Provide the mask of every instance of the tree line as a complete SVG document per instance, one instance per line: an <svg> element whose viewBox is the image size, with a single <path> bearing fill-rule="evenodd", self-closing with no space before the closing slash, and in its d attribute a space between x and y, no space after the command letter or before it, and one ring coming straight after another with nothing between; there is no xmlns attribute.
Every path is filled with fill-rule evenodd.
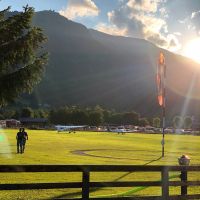
<svg viewBox="0 0 200 200"><path fill-rule="evenodd" d="M105 124L122 125L132 125L145 126L150 124L148 119L140 116L140 114L134 111L126 112L117 112L112 110L104 109L99 106L83 108L76 106L67 107L69 106L64 106L57 109L33 109L29 107L25 107L21 109L0 109L0 120L15 118L13 119L28 118L47 118L50 124L59 124L64 125L69 124L80 125L84 125L97 126Z"/></svg>
<svg viewBox="0 0 200 200"><path fill-rule="evenodd" d="M67 107L63 107L57 110L51 110L49 114L49 119L52 123L57 124L64 124L85 125L98 126L103 124L124 125L131 125L129 124L144 126L149 125L149 121L145 118L141 118L139 114L133 111L129 112L120 112L112 111L105 109L104 109L99 106L92 108Z"/></svg>
<svg viewBox="0 0 200 200"><path fill-rule="evenodd" d="M159 117L147 118L143 117L138 113L134 111L124 112L118 112L111 110L106 109L99 106L83 108L76 106L63 106L63 107L51 109L33 109L29 107L25 107L20 109L8 108L10 109L0 109L0 120L6 119L35 118L47 118L50 124L57 124L64 125L68 124L79 125L85 125L96 126L109 124L118 125L128 125L143 126L150 125L157 128L161 128L161 120ZM179 116L174 116L170 124L170 126L176 129L181 128L187 129L192 128L192 117L188 116L183 117Z"/></svg>

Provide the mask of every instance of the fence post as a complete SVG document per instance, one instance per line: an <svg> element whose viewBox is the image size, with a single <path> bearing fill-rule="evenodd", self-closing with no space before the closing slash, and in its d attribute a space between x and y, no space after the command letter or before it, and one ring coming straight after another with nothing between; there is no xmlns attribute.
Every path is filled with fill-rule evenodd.
<svg viewBox="0 0 200 200"><path fill-rule="evenodd" d="M183 167L182 171L181 172L181 177L180 175L181 179L181 182L186 183L187 181L187 171L186 167ZM181 186L181 196L183 196L187 195L187 185L183 186Z"/></svg>
<svg viewBox="0 0 200 200"><path fill-rule="evenodd" d="M190 157L187 155L183 155L177 160L179 161L179 165L183 166L181 172L181 177L180 175L181 181L182 183L186 183L187 181L187 166L189 166L190 161ZM181 186L181 196L186 196L187 194L187 185L183 186Z"/></svg>
<svg viewBox="0 0 200 200"><path fill-rule="evenodd" d="M90 173L88 168L84 168L83 170L82 179L82 199L85 200L89 200L89 185L90 177Z"/></svg>
<svg viewBox="0 0 200 200"><path fill-rule="evenodd" d="M169 198L169 172L167 167L163 167L161 172L162 182L162 199L164 200L168 200Z"/></svg>

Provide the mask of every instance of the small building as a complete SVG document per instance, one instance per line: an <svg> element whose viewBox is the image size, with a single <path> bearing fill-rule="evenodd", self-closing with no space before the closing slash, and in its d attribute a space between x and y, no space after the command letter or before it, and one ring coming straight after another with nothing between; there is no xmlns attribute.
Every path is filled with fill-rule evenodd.
<svg viewBox="0 0 200 200"><path fill-rule="evenodd" d="M20 126L21 125L20 121L19 121L15 119L8 119L4 120L6 121L6 127L11 128L15 128Z"/></svg>
<svg viewBox="0 0 200 200"><path fill-rule="evenodd" d="M45 118L20 118L19 120L24 127L33 128L44 128L47 124L48 120Z"/></svg>
<svg viewBox="0 0 200 200"><path fill-rule="evenodd" d="M0 128L6 128L6 120L0 120Z"/></svg>

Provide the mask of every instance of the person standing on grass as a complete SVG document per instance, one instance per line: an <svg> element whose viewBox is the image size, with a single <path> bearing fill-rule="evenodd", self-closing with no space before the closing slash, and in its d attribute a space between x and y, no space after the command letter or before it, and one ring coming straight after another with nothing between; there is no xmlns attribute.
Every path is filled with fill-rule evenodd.
<svg viewBox="0 0 200 200"><path fill-rule="evenodd" d="M23 149L24 137L24 133L21 131L24 129L20 128L19 131L16 136L17 144L17 153L23 153Z"/></svg>
<svg viewBox="0 0 200 200"><path fill-rule="evenodd" d="M23 144L22 149L23 153L24 153L26 142L27 139L28 141L28 135L26 131L25 133L25 128L22 128L23 138Z"/></svg>

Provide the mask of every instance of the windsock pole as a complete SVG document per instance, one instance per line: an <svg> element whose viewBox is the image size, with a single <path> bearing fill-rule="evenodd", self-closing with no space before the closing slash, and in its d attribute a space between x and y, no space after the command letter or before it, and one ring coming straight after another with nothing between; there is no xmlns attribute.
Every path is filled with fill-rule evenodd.
<svg viewBox="0 0 200 200"><path fill-rule="evenodd" d="M165 87L164 89L164 106L162 108L162 157L164 157L165 151L165 118L166 120L165 113Z"/></svg>
<svg viewBox="0 0 200 200"><path fill-rule="evenodd" d="M162 142L161 140L162 148L162 157L164 157L165 137L165 131L166 121L165 123L166 117L166 98L165 86L166 78L166 71L165 58L162 52L160 52L158 63L157 72L157 80L158 98L158 102L159 104L162 108Z"/></svg>

